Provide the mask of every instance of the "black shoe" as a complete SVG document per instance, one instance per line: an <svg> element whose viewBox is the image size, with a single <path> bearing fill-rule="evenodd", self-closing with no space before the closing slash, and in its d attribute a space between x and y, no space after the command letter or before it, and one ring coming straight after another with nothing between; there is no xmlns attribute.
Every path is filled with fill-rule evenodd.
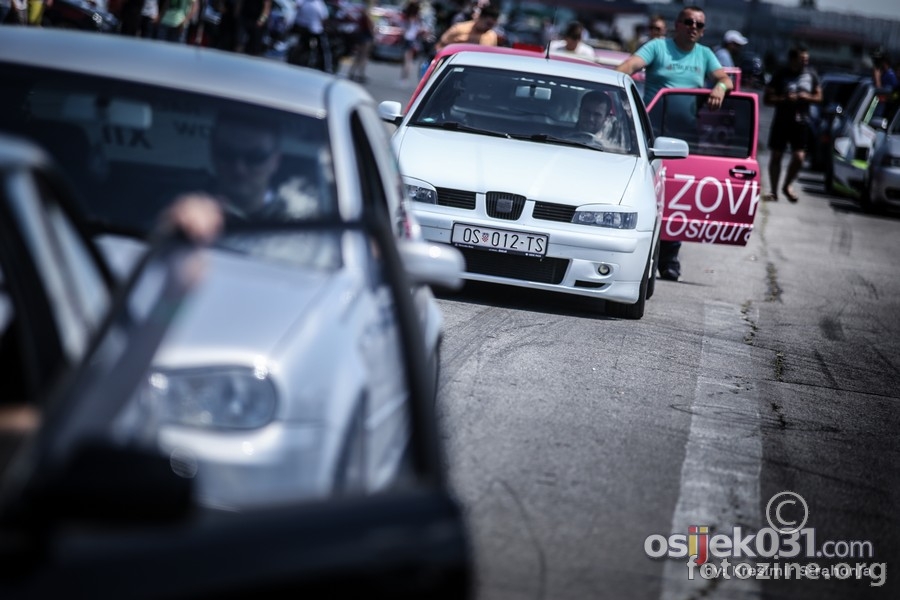
<svg viewBox="0 0 900 600"><path fill-rule="evenodd" d="M673 281L679 281L680 274L672 267L668 267L660 270L660 278L664 280Z"/></svg>

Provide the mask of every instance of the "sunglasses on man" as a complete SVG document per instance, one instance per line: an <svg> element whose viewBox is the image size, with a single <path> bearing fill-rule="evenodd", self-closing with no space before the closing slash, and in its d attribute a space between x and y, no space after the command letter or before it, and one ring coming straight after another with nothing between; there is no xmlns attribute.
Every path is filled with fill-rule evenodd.
<svg viewBox="0 0 900 600"><path fill-rule="evenodd" d="M686 18L681 21L685 26L690 27L695 27L699 30L705 28L705 23L700 21L695 20L690 18Z"/></svg>

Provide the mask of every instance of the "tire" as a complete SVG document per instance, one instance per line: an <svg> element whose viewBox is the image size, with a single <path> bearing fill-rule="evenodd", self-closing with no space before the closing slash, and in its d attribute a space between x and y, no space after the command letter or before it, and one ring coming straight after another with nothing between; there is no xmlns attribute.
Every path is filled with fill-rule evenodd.
<svg viewBox="0 0 900 600"><path fill-rule="evenodd" d="M644 315L649 283L649 267L654 264L652 254L648 259L647 265L644 270L643 276L640 284L638 301L633 304L626 304L607 301L606 306L606 314L613 317L634 320L640 320Z"/></svg>
<svg viewBox="0 0 900 600"><path fill-rule="evenodd" d="M651 259L651 268L647 288L646 299L651 299L655 291L655 285L659 262L660 239L657 239L657 242L654 248Z"/></svg>
<svg viewBox="0 0 900 600"><path fill-rule="evenodd" d="M872 196L872 191L871 178L867 176L863 188L860 193L859 203L861 208L865 213L874 214L879 214L881 211L880 206Z"/></svg>

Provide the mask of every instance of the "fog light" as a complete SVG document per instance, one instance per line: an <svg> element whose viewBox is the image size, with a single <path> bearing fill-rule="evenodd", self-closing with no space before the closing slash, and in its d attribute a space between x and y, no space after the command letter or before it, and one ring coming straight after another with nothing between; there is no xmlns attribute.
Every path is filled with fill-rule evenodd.
<svg viewBox="0 0 900 600"><path fill-rule="evenodd" d="M601 264L598 268L598 273L603 276L604 276L608 275L611 271L611 267L609 265L605 264Z"/></svg>

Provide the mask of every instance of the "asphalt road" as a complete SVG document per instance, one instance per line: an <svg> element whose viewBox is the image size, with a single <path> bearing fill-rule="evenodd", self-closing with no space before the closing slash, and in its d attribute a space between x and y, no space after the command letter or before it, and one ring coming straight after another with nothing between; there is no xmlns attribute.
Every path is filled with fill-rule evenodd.
<svg viewBox="0 0 900 600"><path fill-rule="evenodd" d="M641 321L610 319L587 300L500 286L470 285L461 293L440 296L446 322L439 405L453 485L467 513L477 564L477 596L484 599L701 598L900 598L900 528L896 514L900 501L900 284L895 260L900 254L900 217L862 214L853 202L825 195L819 174L801 174L799 203L760 203L750 243L745 247L683 245L681 282L660 281ZM688 526L705 526L732 539L735 526L747 536L766 526L769 500L784 490L800 494L808 506L806 528L814 528L814 551L830 540L832 551L873 551L863 558L737 558L730 563L883 565L842 578L819 573L816 579L780 576L706 579L697 572L692 581L684 558L649 558L644 545L649 536L688 532ZM376 63L370 66L370 90L377 99L406 100L412 87L399 85L399 65ZM803 518L796 504L784 506L783 520ZM761 135L768 136L768 110L764 109Z"/></svg>

